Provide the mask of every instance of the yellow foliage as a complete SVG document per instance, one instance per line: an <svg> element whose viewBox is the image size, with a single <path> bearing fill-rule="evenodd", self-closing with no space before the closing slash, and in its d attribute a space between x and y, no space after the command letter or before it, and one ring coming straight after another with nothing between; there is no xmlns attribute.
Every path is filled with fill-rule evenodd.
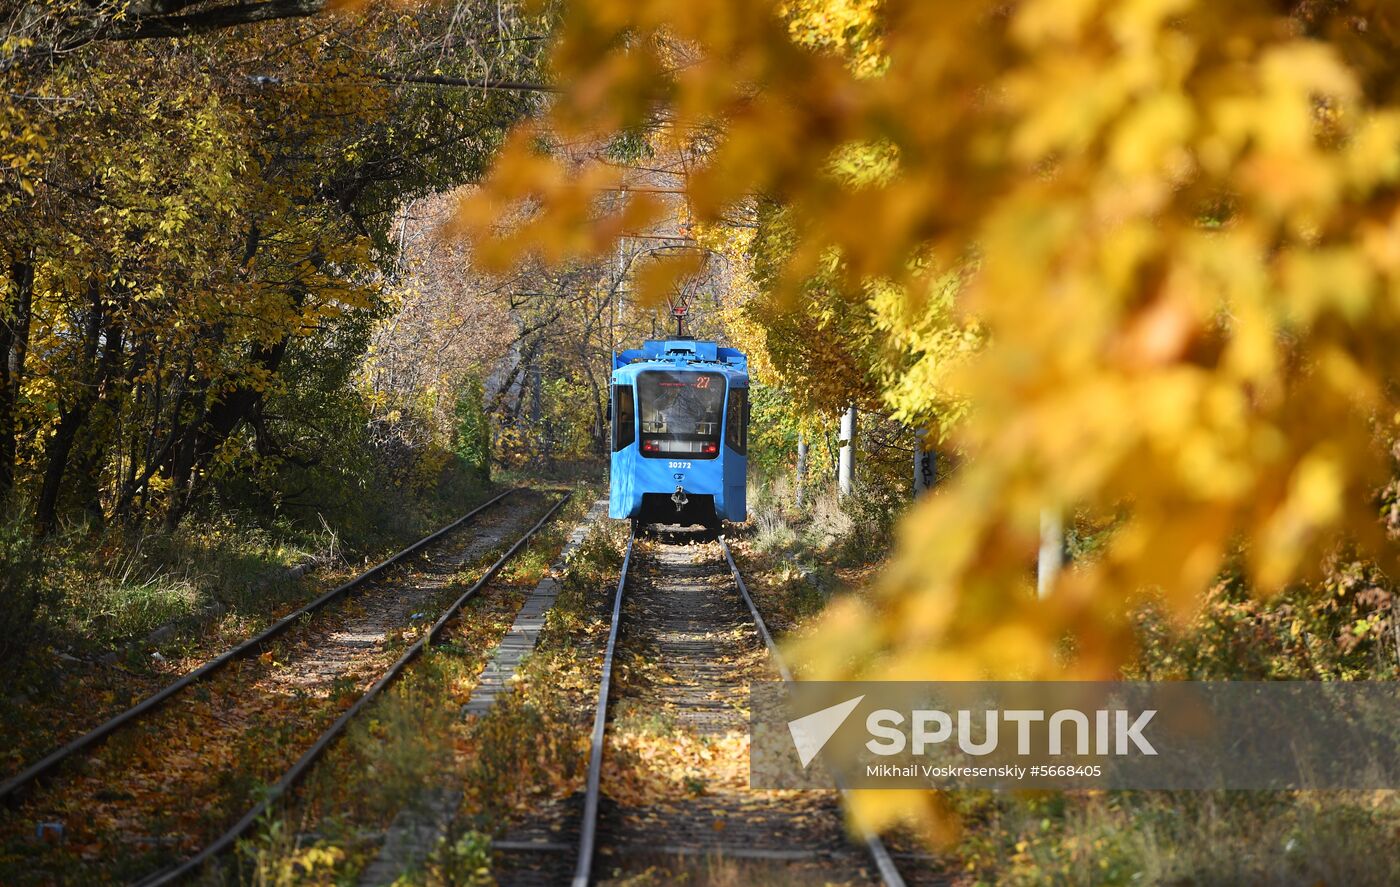
<svg viewBox="0 0 1400 887"><path fill-rule="evenodd" d="M779 6L779 13L788 20L790 34L795 43L811 48L831 52L847 60L851 70L859 75L869 75L879 72L882 60L880 33L882 0L789 0Z"/></svg>
<svg viewBox="0 0 1400 887"><path fill-rule="evenodd" d="M793 243L774 285L791 296L820 272L896 339L946 339L966 359L920 367L888 380L887 398L899 410L935 385L969 407L955 440L971 457L952 484L914 509L873 602L834 609L804 655L815 678L1113 677L1129 648L1126 604L1148 589L1187 613L1238 543L1247 576L1262 594L1308 577L1341 538L1388 563L1371 502L1387 466L1376 417L1394 417L1400 311L1400 101L1392 88L1400 55L1389 41L1400 21L1393 3L1308 4L1290 18L1265 0L1033 0L955 3L891 0L879 6L877 64L853 65L842 55L846 2L771 5L746 0L590 0L570 5L554 65L564 91L542 128L606 133L663 119L675 130L704 132L688 192L697 221L710 224L754 193L781 204L794 222ZM560 235L599 207L540 154L523 175L517 142L480 192L498 208L527 195L543 199L509 246L561 251L581 235ZM1067 573L1045 603L1032 594L1030 567L1043 508L1123 515L1101 558ZM904 308L893 294L938 292L934 271L976 255L955 307L930 322L920 302ZM859 145L887 147L893 168L871 179L830 174ZM922 800L883 796L879 822ZM687 65L667 69L660 46L686 46ZM1055 652L1066 633L1076 638L1072 657ZM605 213L593 233L617 228L618 216Z"/></svg>

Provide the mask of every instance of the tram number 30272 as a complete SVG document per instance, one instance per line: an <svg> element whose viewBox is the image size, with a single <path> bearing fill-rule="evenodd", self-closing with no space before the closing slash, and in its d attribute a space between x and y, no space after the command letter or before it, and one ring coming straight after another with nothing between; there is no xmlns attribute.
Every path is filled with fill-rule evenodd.
<svg viewBox="0 0 1400 887"><path fill-rule="evenodd" d="M668 468L673 469L691 469L693 464L689 461L668 461Z"/></svg>

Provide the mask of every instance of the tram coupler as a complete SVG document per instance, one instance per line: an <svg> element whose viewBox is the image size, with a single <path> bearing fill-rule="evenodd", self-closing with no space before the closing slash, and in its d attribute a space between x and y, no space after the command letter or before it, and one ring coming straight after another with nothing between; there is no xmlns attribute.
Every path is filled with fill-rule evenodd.
<svg viewBox="0 0 1400 887"><path fill-rule="evenodd" d="M688 503L688 498L682 486L678 484L676 489L671 498L676 507L678 513L683 510Z"/></svg>

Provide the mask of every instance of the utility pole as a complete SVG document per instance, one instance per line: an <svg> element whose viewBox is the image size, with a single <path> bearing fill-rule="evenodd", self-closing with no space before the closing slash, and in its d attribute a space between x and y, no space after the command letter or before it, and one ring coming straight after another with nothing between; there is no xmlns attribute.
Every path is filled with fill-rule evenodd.
<svg viewBox="0 0 1400 887"><path fill-rule="evenodd" d="M928 446L926 429L920 428L915 431L913 454L913 495L916 499L935 485L937 474L937 452Z"/></svg>
<svg viewBox="0 0 1400 887"><path fill-rule="evenodd" d="M805 505L805 492L809 446L805 433L799 431L797 445L795 502L798 509Z"/></svg>
<svg viewBox="0 0 1400 887"><path fill-rule="evenodd" d="M857 425L857 408L852 403L842 416L839 441L838 480L839 495L843 499L850 496L853 491L855 468L855 452L854 448Z"/></svg>

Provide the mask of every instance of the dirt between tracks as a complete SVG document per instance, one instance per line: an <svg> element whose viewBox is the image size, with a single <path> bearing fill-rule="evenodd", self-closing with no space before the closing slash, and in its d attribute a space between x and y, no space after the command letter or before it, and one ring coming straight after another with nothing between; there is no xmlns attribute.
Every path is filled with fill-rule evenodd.
<svg viewBox="0 0 1400 887"><path fill-rule="evenodd" d="M536 491L514 494L389 576L310 616L255 659L236 663L177 697L151 717L125 728L0 820L0 884L125 882L167 865L203 845L255 801L260 786L274 781L344 709L348 707L499 551L525 531L548 505L549 497ZM32 837L39 822L61 823L61 840L39 842Z"/></svg>

